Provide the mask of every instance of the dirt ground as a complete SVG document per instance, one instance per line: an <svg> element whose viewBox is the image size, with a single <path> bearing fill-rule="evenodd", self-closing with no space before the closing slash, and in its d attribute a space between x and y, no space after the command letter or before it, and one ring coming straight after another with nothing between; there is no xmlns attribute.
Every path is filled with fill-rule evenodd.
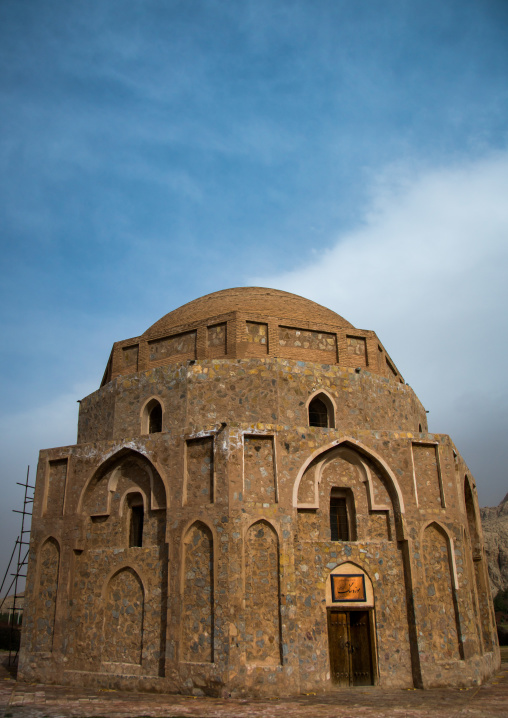
<svg viewBox="0 0 508 718"><path fill-rule="evenodd" d="M359 688L338 692L276 699L245 700L198 698L176 695L147 694L73 688L47 685L17 683L6 664L7 655L0 656L0 715L4 718L145 718L250 718L254 716L261 718L388 718L478 718L491 717L508 718L508 648L504 648L501 670L485 685L468 689L402 690L386 690L377 687Z"/></svg>

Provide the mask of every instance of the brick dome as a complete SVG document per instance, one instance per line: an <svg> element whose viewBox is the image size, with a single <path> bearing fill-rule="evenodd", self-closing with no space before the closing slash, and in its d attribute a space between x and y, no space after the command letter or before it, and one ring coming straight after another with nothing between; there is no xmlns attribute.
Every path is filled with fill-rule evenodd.
<svg viewBox="0 0 508 718"><path fill-rule="evenodd" d="M348 327L352 326L348 321L331 310L303 297L287 292L274 289L258 287L238 287L212 293L194 300L165 315L146 330L143 336L147 338L158 336L173 328L182 326L234 311L247 314L254 313L259 316L274 316L290 321L310 321L337 326Z"/></svg>

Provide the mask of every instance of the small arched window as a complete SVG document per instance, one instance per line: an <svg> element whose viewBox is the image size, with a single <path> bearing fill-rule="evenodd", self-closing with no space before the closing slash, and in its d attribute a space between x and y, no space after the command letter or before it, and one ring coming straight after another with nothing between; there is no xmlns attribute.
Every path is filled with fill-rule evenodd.
<svg viewBox="0 0 508 718"><path fill-rule="evenodd" d="M129 547L142 547L143 541L144 509L144 504L142 495L138 493L134 493L129 496L128 501L129 510L128 514L129 526Z"/></svg>
<svg viewBox="0 0 508 718"><path fill-rule="evenodd" d="M160 433L162 430L162 409L161 405L157 402L153 407L150 412L149 417L149 433Z"/></svg>
<svg viewBox="0 0 508 718"><path fill-rule="evenodd" d="M163 420L163 410L161 402L155 398L151 398L143 408L141 415L141 434L150 434L162 432Z"/></svg>
<svg viewBox="0 0 508 718"><path fill-rule="evenodd" d="M335 426L334 407L332 402L326 394L320 393L311 400L308 407L309 421L309 427L334 428Z"/></svg>

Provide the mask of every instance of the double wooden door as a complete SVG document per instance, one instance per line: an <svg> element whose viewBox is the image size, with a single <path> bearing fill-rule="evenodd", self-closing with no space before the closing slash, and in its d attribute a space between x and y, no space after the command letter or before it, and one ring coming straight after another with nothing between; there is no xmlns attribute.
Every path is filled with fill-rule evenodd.
<svg viewBox="0 0 508 718"><path fill-rule="evenodd" d="M331 676L334 683L344 686L361 686L373 684L373 675L372 646L369 611L347 611L329 610L328 615L328 629Z"/></svg>

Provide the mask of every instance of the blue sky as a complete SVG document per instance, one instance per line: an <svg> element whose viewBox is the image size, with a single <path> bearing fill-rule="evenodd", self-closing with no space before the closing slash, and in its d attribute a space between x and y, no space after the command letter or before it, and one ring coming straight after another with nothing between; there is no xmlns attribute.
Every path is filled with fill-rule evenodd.
<svg viewBox="0 0 508 718"><path fill-rule="evenodd" d="M211 291L253 283L294 291L329 306L358 326L375 330L430 412L430 429L451 434L477 478L481 504L497 504L508 491L503 449L507 429L506 333L508 205L508 6L504 0L354 2L350 0L229 0L88 0L4 0L0 5L0 218L2 244L0 417L4 503L0 540L10 545L17 528L9 513L20 495L10 488L37 459L37 449L74 442L78 399L98 387L113 341L136 335L171 309Z"/></svg>

